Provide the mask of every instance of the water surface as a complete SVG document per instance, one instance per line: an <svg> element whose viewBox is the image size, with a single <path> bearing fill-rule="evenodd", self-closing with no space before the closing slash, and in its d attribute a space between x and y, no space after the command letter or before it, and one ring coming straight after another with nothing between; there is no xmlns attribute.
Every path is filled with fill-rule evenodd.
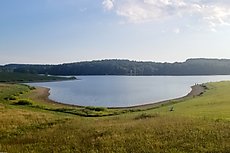
<svg viewBox="0 0 230 153"><path fill-rule="evenodd" d="M76 76L79 80L64 81L58 82L32 83L29 85L46 87L51 89L49 98L55 101L64 103L71 104L86 106L93 106L116 107L121 107L138 105L157 102L170 99L181 97L187 95L191 90L191 86L197 83L215 82L216 81L230 80L229 74L224 76Z"/></svg>

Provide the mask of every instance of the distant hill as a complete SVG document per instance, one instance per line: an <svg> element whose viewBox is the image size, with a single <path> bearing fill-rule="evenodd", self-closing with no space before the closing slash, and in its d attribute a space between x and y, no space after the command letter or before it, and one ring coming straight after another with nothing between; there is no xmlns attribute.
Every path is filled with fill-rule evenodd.
<svg viewBox="0 0 230 153"><path fill-rule="evenodd" d="M1 68L7 71L26 73L48 74L53 75L230 75L230 59L210 59L198 58L196 59L189 59L184 62L167 63L151 62L146 62L123 60L119 60L115 59L107 60L89 61L83 62L69 63L57 65L41 65L19 64L12 64L6 65Z"/></svg>

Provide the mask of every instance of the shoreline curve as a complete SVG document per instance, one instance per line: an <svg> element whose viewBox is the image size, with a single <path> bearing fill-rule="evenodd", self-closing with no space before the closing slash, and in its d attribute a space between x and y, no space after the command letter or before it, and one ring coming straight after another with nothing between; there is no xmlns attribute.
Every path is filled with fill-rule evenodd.
<svg viewBox="0 0 230 153"><path fill-rule="evenodd" d="M204 85L202 84L198 84L191 86L191 90L187 95L177 98L166 100L161 101L157 102L151 102L144 104L137 105L124 107L107 107L105 108L112 109L148 109L158 107L162 105L163 104L168 104L173 101L177 101L182 100L186 98L191 98L202 95L205 91L206 89ZM69 104L61 102L58 102L53 100L49 98L50 92L50 88L44 87L36 87L37 93L39 94L39 98L41 98L44 103L54 104L63 105L61 106L77 107L82 108L87 106L83 106L74 104ZM96 105L95 107L97 107Z"/></svg>

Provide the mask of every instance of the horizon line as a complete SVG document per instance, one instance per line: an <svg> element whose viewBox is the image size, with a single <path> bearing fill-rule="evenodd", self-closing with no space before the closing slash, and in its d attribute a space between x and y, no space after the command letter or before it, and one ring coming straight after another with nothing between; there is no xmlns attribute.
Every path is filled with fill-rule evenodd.
<svg viewBox="0 0 230 153"><path fill-rule="evenodd" d="M12 65L16 64L29 65L60 65L65 64L80 63L87 62L104 61L110 61L115 60L122 61L139 62L146 62L163 63L167 63L171 64L176 63L183 63L189 60L197 60L201 59L208 60L230 60L230 59L226 58L210 58L200 57L196 57L194 58L188 58L182 61L176 61L172 62L162 61L140 60L129 59L121 58L112 58L98 59L90 60L74 61L70 62L56 63L24 63L18 62L20 63L12 62L13 63L0 64L0 66Z"/></svg>

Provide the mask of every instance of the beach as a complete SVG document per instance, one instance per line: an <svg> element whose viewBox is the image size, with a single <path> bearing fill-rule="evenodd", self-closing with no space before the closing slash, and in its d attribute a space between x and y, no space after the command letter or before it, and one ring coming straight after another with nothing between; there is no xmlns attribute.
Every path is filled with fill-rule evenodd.
<svg viewBox="0 0 230 153"><path fill-rule="evenodd" d="M197 85L195 85L191 87L191 91L186 95L178 98L172 99L156 102L150 102L146 104L133 106L125 107L107 107L110 109L139 109L144 110L153 108L158 107L165 104L170 104L170 102L180 101L184 99L191 98L198 96L204 93L205 91L205 89L203 85L195 84ZM32 91L32 93L28 97L32 99L38 101L42 103L55 105L60 106L78 107L84 107L82 106L70 104L66 104L65 102L59 102L49 99L50 92L50 89L45 87L36 87L36 90Z"/></svg>

